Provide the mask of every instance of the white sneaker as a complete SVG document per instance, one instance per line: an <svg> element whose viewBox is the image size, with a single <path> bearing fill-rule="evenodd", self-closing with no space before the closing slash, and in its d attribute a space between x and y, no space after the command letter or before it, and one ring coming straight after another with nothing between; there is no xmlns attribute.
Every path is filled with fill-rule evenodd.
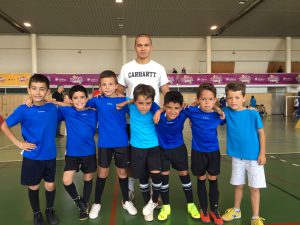
<svg viewBox="0 0 300 225"><path fill-rule="evenodd" d="M90 212L89 213L89 218L91 219L95 219L97 218L101 208L101 205L99 204L94 203L91 208Z"/></svg>
<svg viewBox="0 0 300 225"><path fill-rule="evenodd" d="M123 209L124 209L131 215L135 215L137 214L137 210L131 201L127 201L123 204L122 205Z"/></svg>
<svg viewBox="0 0 300 225"><path fill-rule="evenodd" d="M145 221L149 222L153 221L154 218L153 213L154 212L150 213L149 215L144 215L144 217Z"/></svg>
<svg viewBox="0 0 300 225"><path fill-rule="evenodd" d="M129 190L128 197L129 195L129 201L134 202L135 199L134 192L135 191Z"/></svg>
<svg viewBox="0 0 300 225"><path fill-rule="evenodd" d="M152 215L155 208L158 204L153 202L151 198L150 200L147 204L143 209L143 215L146 216L150 215L152 212Z"/></svg>

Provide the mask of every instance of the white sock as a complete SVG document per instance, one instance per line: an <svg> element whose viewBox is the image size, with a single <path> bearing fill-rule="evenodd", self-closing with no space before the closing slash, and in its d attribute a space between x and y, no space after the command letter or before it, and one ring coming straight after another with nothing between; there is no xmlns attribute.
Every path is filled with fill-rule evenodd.
<svg viewBox="0 0 300 225"><path fill-rule="evenodd" d="M240 212L240 209L235 208L233 209L237 212Z"/></svg>
<svg viewBox="0 0 300 225"><path fill-rule="evenodd" d="M258 216L254 216L253 215L252 220L254 220L258 218L260 217Z"/></svg>
<svg viewBox="0 0 300 225"><path fill-rule="evenodd" d="M135 179L131 177L128 177L128 188L130 191L134 191L134 185Z"/></svg>

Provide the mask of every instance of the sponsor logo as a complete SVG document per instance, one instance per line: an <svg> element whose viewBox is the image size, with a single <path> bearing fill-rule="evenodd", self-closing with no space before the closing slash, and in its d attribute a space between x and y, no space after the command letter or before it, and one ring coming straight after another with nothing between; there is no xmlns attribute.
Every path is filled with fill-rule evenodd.
<svg viewBox="0 0 300 225"><path fill-rule="evenodd" d="M82 84L83 80L84 79L80 76L73 75L70 79L70 82L73 83L78 84Z"/></svg>
<svg viewBox="0 0 300 225"><path fill-rule="evenodd" d="M240 81L244 83L250 83L251 81L251 77L247 75L244 75L244 74L239 78L239 82Z"/></svg>
<svg viewBox="0 0 300 225"><path fill-rule="evenodd" d="M210 79L213 83L217 83L221 84L222 82L222 77L217 75L213 75L211 79Z"/></svg>
<svg viewBox="0 0 300 225"><path fill-rule="evenodd" d="M274 75L270 75L268 78L268 81L271 83L278 83L280 79L278 76Z"/></svg>

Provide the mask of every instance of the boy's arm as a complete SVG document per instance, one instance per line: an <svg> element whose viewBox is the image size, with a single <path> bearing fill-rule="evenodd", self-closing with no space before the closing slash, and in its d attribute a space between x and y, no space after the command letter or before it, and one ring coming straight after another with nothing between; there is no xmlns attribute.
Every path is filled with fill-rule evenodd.
<svg viewBox="0 0 300 225"><path fill-rule="evenodd" d="M26 142L22 142L18 140L12 132L11 130L6 123L7 122L3 122L3 125L2 123L1 128L4 133L16 146L22 150L23 150L29 151L36 148L36 145L31 143Z"/></svg>
<svg viewBox="0 0 300 225"><path fill-rule="evenodd" d="M259 165L263 165L266 164L265 147L266 147L265 144L265 133L263 128L259 128L261 129L258 129L259 142L260 146L260 152L258 158L258 163Z"/></svg>
<svg viewBox="0 0 300 225"><path fill-rule="evenodd" d="M154 115L153 118L154 123L157 124L158 124L158 123L160 120L161 113L164 113L165 112L164 108L160 108L162 109L157 110Z"/></svg>
<svg viewBox="0 0 300 225"><path fill-rule="evenodd" d="M127 100L118 104L116 104L116 108L119 110L123 108L125 106L130 104L134 104L134 100L132 99L128 99L130 100Z"/></svg>
<svg viewBox="0 0 300 225"><path fill-rule="evenodd" d="M225 120L225 114L222 110L222 109L215 105L213 108L215 111L216 112L220 115L220 118L221 120Z"/></svg>

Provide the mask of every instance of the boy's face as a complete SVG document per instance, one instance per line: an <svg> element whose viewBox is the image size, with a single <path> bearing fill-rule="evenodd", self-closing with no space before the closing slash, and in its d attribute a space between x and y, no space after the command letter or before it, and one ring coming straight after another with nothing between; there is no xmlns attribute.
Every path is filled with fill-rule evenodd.
<svg viewBox="0 0 300 225"><path fill-rule="evenodd" d="M137 56L138 59L144 59L142 60L149 59L151 51L152 51L152 47L151 40L147 37L142 36L142 37L137 38L136 41L135 45L135 49Z"/></svg>
<svg viewBox="0 0 300 225"><path fill-rule="evenodd" d="M147 98L143 96L138 96L135 102L136 105L140 113L145 114L149 111L151 107L153 102L151 98Z"/></svg>
<svg viewBox="0 0 300 225"><path fill-rule="evenodd" d="M86 104L88 100L87 97L86 97L84 92L78 91L79 92L75 92L72 97L71 100L76 110L81 110L85 109Z"/></svg>
<svg viewBox="0 0 300 225"><path fill-rule="evenodd" d="M100 82L100 86L101 94L102 92L105 96L109 97L113 97L116 96L116 90L118 86L118 84L116 83L114 78L112 77L108 77L106 78L102 78Z"/></svg>
<svg viewBox="0 0 300 225"><path fill-rule="evenodd" d="M33 104L38 105L44 104L45 97L50 93L50 91L47 87L45 83L39 82L32 82L27 90L29 95L30 95L33 101Z"/></svg>
<svg viewBox="0 0 300 225"><path fill-rule="evenodd" d="M70 99L68 95L64 95L64 102L69 103Z"/></svg>
<svg viewBox="0 0 300 225"><path fill-rule="evenodd" d="M199 101L201 110L205 112L212 112L214 111L213 108L217 100L212 91L208 90L203 90L200 95L198 101Z"/></svg>
<svg viewBox="0 0 300 225"><path fill-rule="evenodd" d="M164 105L164 107L166 112L166 116L168 120L173 120L177 118L179 114L182 109L182 106L178 103L172 102L170 102Z"/></svg>
<svg viewBox="0 0 300 225"><path fill-rule="evenodd" d="M246 98L242 95L242 91L234 91L228 90L226 94L226 99L228 104L231 109L236 110L240 110L244 109L243 104L246 100Z"/></svg>

